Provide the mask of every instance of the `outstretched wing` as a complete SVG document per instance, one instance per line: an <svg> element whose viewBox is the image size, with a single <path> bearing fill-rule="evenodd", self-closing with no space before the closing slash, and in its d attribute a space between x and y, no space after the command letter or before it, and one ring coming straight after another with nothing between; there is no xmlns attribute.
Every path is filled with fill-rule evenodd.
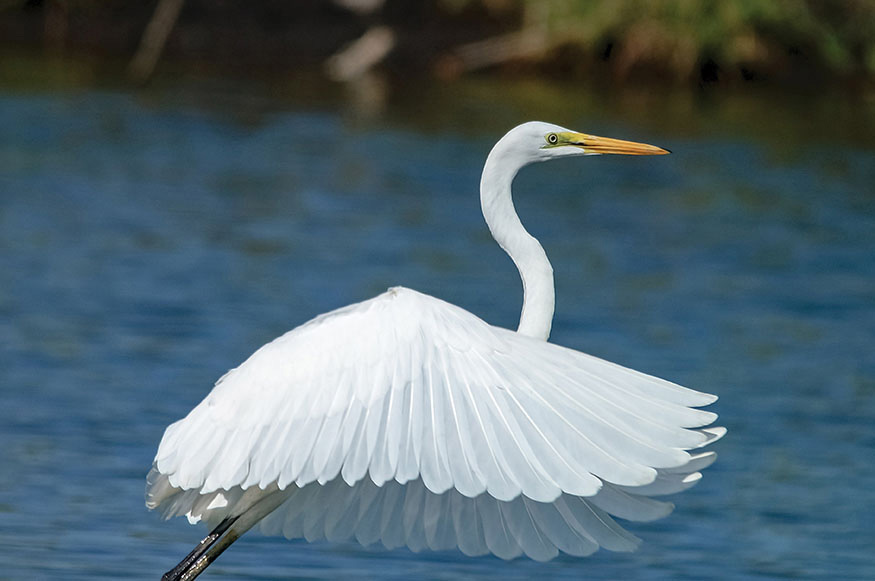
<svg viewBox="0 0 875 581"><path fill-rule="evenodd" d="M417 481L433 496L453 490L459 498L475 499L485 492L496 501L510 503L520 496L537 503L553 503L566 497L594 497L608 484L619 493L655 494L678 489L695 478L703 459L688 452L723 434L718 428L705 428L717 415L697 408L717 399L567 348L493 327L463 309L405 288L394 288L375 298L319 317L266 344L241 365L221 378L209 395L183 419L167 428L156 455L148 504L153 507L186 491L203 499L218 491L244 490L252 486L305 489L312 483L356 486L366 478L386 491L385 483Z"/></svg>

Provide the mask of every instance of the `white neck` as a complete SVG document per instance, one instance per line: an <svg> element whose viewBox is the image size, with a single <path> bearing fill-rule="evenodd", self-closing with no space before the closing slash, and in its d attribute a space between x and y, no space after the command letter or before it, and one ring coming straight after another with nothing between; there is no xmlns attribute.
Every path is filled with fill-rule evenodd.
<svg viewBox="0 0 875 581"><path fill-rule="evenodd" d="M555 300L553 272L552 267L541 244L525 230L514 208L511 190L512 181L525 162L514 159L499 141L488 156L482 175L480 187L482 212L492 235L498 243L508 254L518 268L522 281L524 293L523 304L518 333L547 341L551 329Z"/></svg>

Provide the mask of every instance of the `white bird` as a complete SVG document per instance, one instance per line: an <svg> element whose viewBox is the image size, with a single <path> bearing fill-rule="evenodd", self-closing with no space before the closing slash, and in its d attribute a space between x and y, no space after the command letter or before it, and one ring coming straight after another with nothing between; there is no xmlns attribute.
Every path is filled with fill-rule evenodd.
<svg viewBox="0 0 875 581"><path fill-rule="evenodd" d="M717 414L697 408L713 403L717 396L699 392L548 342L554 309L553 271L541 244L523 228L512 203L511 184L518 171L527 164L572 155L617 154L648 155L669 153L659 147L574 132L552 124L530 121L511 130L494 146L485 163L480 186L482 211L492 235L518 267L525 292L518 331L495 327L459 307L399 286L374 298L318 316L258 349L249 359L220 378L209 395L184 418L167 427L147 479L146 505L168 517L182 515L215 528L165 579L193 579L239 536L260 521L262 532L306 539L349 540L395 548L443 550L457 548L468 556L491 554L507 559L523 555L544 562L561 552L584 557L601 547L616 551L633 551L640 541L613 520L649 521L668 515L674 505L653 497L681 491L696 483L717 455L698 450L722 436L726 429L711 426Z"/></svg>

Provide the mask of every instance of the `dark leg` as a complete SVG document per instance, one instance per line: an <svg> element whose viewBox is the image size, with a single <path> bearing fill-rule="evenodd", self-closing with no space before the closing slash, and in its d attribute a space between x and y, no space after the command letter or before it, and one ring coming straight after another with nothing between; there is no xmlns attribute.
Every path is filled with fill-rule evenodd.
<svg viewBox="0 0 875 581"><path fill-rule="evenodd" d="M191 581L201 574L216 558L245 532L245 530L241 532L232 529L206 552L196 559L187 570L185 570L178 581Z"/></svg>
<svg viewBox="0 0 875 581"><path fill-rule="evenodd" d="M239 515L234 517L229 517L220 522L195 548L192 552L187 555L179 564L162 576L162 581L177 581L182 578L182 574L205 552L216 542L239 517Z"/></svg>
<svg viewBox="0 0 875 581"><path fill-rule="evenodd" d="M199 543L197 547L176 566L162 577L162 581L190 581L194 579L227 548L242 535L268 514L274 510L286 500L296 488L291 486L287 490L268 493L238 516L226 518L205 538Z"/></svg>

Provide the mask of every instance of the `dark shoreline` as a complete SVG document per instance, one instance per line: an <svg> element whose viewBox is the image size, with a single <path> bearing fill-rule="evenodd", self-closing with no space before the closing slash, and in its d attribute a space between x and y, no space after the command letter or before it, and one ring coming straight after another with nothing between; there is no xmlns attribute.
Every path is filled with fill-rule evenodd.
<svg viewBox="0 0 875 581"><path fill-rule="evenodd" d="M767 31L752 41L759 47L748 60L730 62L715 48L699 48L679 64L677 44L685 39L667 35L671 25L655 21L643 21L664 35L647 41L665 50L632 49L635 42L641 43L641 32L606 30L586 40L551 33L556 24L544 24L533 48L524 36L530 28L526 2L387 2L374 13L358 14L327 0L269 1L253 5L199 0L178 1L180 10L158 52L155 68L168 66L203 70L234 76L281 74L299 70L322 71L330 58L377 26L392 32L393 45L374 67L394 77L422 78L426 76L446 79L475 74L551 77L594 81L605 84L641 83L686 86L743 86L750 83L782 86L792 90L817 90L825 85L871 88L875 76L866 63L875 56L857 53L871 49L853 38L847 40L852 66L826 62L811 45L813 41L784 30ZM88 59L105 69L126 67L136 54L158 3L90 2L71 0L40 0L6 5L0 19L0 54L4 59L17 54L43 54L56 59Z"/></svg>

